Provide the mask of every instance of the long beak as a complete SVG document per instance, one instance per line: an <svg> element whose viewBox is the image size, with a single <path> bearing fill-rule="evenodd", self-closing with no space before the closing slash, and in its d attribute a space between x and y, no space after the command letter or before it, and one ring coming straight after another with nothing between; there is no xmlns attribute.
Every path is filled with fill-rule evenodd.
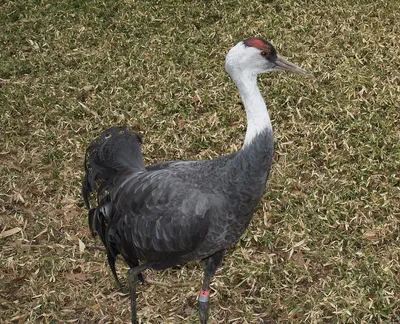
<svg viewBox="0 0 400 324"><path fill-rule="evenodd" d="M282 57L278 55L277 54L277 58L274 62L276 65L275 69L280 70L292 71L293 72L312 76L314 75L310 72L290 62Z"/></svg>

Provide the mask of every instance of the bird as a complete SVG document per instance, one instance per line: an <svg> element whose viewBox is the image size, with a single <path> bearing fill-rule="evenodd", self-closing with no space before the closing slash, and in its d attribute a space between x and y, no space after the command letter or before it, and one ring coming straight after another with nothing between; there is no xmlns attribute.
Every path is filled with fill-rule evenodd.
<svg viewBox="0 0 400 324"><path fill-rule="evenodd" d="M225 63L225 69L237 87L244 106L247 119L247 127L243 144L239 150L212 160L167 161L145 166L141 151L142 139L139 133L126 126L115 126L105 130L91 142L86 151L84 162L84 175L82 183L82 196L88 211L88 222L92 234L99 236L107 252L107 259L115 280L119 283L115 265L116 257L120 254L129 267L128 276L132 324L137 322L136 295L137 280L144 281L142 274L146 269L162 270L193 261L200 261L204 274L198 300L200 323L206 324L209 312L210 283L228 248L236 242L245 231L265 190L273 159L274 143L272 124L266 105L257 83L257 76L262 72L285 70L307 75L311 73L280 56L271 42L259 37L251 37L239 42L227 52Z"/></svg>

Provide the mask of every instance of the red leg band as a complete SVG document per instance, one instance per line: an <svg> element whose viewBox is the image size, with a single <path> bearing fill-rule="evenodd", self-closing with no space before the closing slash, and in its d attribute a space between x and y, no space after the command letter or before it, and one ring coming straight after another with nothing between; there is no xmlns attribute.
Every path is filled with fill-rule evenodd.
<svg viewBox="0 0 400 324"><path fill-rule="evenodd" d="M210 290L204 290L200 289L200 295L207 296L207 297L210 296Z"/></svg>

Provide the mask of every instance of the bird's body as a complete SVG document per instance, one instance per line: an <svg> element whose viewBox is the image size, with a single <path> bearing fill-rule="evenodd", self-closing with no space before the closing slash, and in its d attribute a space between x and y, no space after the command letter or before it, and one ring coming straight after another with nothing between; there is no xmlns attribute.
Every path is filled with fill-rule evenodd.
<svg viewBox="0 0 400 324"><path fill-rule="evenodd" d="M150 263L152 268L159 270L189 261L203 259L228 246L236 241L248 226L253 212L264 190L272 155L272 146L267 143L272 140L272 132L266 131L260 135L264 140L256 141L242 150L215 160L191 161L176 161L156 164L147 168L131 166L114 176L111 188L107 185L100 196L104 196L97 206L97 210L104 214L105 220L110 219L105 234L112 255L121 254L125 259L134 263L138 260L145 260ZM129 130L118 128L107 130L108 140L122 132L127 136L136 137ZM94 218L95 223L100 218Z"/></svg>
<svg viewBox="0 0 400 324"><path fill-rule="evenodd" d="M247 131L243 147L235 153L213 160L191 161L173 161L144 166L140 150L141 142L140 136L127 128L117 127L104 131L88 148L85 164L86 175L83 184L83 196L89 208L89 193L97 191L97 205L89 213L89 221L92 231L98 233L107 250L109 263L116 278L115 265L115 257L120 253L131 268L129 277L131 288L132 322L136 322L135 281L138 275L142 280L141 272L148 268L159 270L195 260L202 260L205 276L199 299L201 322L206 323L208 305L209 283L223 257L224 251L240 237L248 226L254 211L264 191L272 163L273 153L273 134L270 119L263 99L257 85L257 74L267 69L261 60L249 68L243 55L248 46L252 52L250 56L258 60L261 51L263 60L267 50L271 60L279 60L271 44L263 40L250 39L235 46L227 56L226 68L237 85L246 109L248 122Z"/></svg>

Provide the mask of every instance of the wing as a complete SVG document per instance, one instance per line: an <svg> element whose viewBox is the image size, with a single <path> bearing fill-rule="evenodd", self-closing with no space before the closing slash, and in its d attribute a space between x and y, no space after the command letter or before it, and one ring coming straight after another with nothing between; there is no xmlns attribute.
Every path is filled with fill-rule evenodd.
<svg viewBox="0 0 400 324"><path fill-rule="evenodd" d="M191 177L187 172L179 172L167 169L160 169L152 171L128 174L123 174L117 179L111 195L115 218L110 225L110 230L113 239L118 246L122 255L134 255L141 260L156 261L178 259L182 256L194 251L203 241L208 231L213 209L212 198L198 189L195 183L190 181Z"/></svg>
<svg viewBox="0 0 400 324"><path fill-rule="evenodd" d="M153 171L165 169L171 169L176 167L180 167L184 166L185 167L189 167L192 165L197 165L204 161L195 161L187 160L189 161L175 160L171 160L173 161L159 162L146 167L147 172L148 171Z"/></svg>

